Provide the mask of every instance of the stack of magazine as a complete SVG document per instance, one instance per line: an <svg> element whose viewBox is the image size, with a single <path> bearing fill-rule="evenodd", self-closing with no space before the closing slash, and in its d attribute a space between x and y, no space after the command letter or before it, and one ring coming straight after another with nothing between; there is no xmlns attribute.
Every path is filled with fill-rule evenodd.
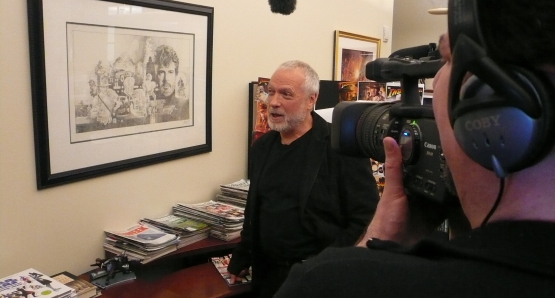
<svg viewBox="0 0 555 298"><path fill-rule="evenodd" d="M149 224L158 228L168 233L178 235L180 238L179 242L177 246L178 249L199 241L208 237L210 226L203 222L195 220L182 216L172 214L157 218L145 218L140 221L142 223Z"/></svg>
<svg viewBox="0 0 555 298"><path fill-rule="evenodd" d="M14 274L0 279L0 297L24 297L26 298L30 296L34 297L63 298L76 297L76 290L32 268Z"/></svg>
<svg viewBox="0 0 555 298"><path fill-rule="evenodd" d="M125 251L129 259L139 261L144 264L156 259L162 256L177 250L177 245L179 242L179 236L165 232L157 227L143 223L138 223L122 231L105 231L106 236L104 245L104 249L109 252L120 255Z"/></svg>
<svg viewBox="0 0 555 298"><path fill-rule="evenodd" d="M173 212L175 215L182 216L207 223L211 228L209 235L212 237L226 241L229 241L238 238L243 227L244 215L244 208L230 204L210 200L212 201L194 204L185 204L179 203L173 207Z"/></svg>
<svg viewBox="0 0 555 298"><path fill-rule="evenodd" d="M216 196L216 201L227 203L239 206L244 208L246 204L247 197L250 184L250 181L242 179L241 180L228 184L220 185L220 191L221 193Z"/></svg>

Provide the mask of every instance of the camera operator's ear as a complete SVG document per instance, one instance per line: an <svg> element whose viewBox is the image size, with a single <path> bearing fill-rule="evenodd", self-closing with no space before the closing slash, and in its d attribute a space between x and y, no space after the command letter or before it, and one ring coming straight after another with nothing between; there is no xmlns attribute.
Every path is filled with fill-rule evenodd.
<svg viewBox="0 0 555 298"><path fill-rule="evenodd" d="M555 112L552 100L555 95L552 85L542 73L519 66L500 63L488 53L479 22L479 14L477 1L451 0L449 2L448 17L450 41L453 51L453 63L449 89L449 115L458 143L468 156L484 167L494 171L500 177L530 166L542 159L553 148L555 127L554 120ZM464 79L468 72L474 75L465 82Z"/></svg>

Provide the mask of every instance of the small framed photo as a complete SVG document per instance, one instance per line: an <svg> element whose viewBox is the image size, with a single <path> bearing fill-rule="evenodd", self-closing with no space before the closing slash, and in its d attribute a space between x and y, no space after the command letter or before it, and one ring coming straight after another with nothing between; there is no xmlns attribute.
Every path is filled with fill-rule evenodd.
<svg viewBox="0 0 555 298"><path fill-rule="evenodd" d="M334 80L341 81L350 81L354 82L365 81L370 81L366 77L366 71L365 67L367 63L379 58L381 45L381 39L341 31L335 31L334 52L334 66L333 70Z"/></svg>

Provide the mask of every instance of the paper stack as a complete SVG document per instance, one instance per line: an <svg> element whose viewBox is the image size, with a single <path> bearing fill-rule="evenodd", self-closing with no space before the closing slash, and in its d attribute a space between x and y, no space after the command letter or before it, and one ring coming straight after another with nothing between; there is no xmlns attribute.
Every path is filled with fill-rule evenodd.
<svg viewBox="0 0 555 298"><path fill-rule="evenodd" d="M144 264L176 250L179 242L179 236L165 232L157 227L143 223L138 223L122 231L105 231L106 236L104 245L104 249L115 254L119 254L126 252L130 260L137 260Z"/></svg>
<svg viewBox="0 0 555 298"><path fill-rule="evenodd" d="M220 191L221 193L216 196L216 201L227 203L239 206L245 208L248 192L250 185L250 181L242 179L241 180L228 184L220 185Z"/></svg>
<svg viewBox="0 0 555 298"><path fill-rule="evenodd" d="M211 200L212 201L194 204L185 204L179 203L173 207L173 212L175 215L182 216L207 223L211 227L210 236L226 241L230 241L239 237L243 226L244 216L244 208L233 205Z"/></svg>

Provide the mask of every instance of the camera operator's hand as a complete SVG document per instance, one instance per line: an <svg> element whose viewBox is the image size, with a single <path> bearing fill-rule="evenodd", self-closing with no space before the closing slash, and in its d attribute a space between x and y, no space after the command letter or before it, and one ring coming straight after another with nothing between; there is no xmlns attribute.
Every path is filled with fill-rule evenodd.
<svg viewBox="0 0 555 298"><path fill-rule="evenodd" d="M402 179L402 157L400 148L396 141L390 137L386 137L383 141L386 158L385 161L385 177L386 181L383 193L379 202L374 216L363 238L357 246L366 246L366 241L370 238L377 238L383 240L388 240L400 243L404 240L408 222L409 214L408 201L404 189Z"/></svg>
<svg viewBox="0 0 555 298"><path fill-rule="evenodd" d="M378 204L376 212L364 236L358 244L358 246L366 246L366 243L369 238L376 238L382 240L393 241L403 245L409 245L419 240L434 231L444 218L439 210L440 206L428 203L418 199L412 200L408 199L403 186L402 156L400 147L394 139L390 137L386 137L383 141L386 158L385 161L385 187L381 198Z"/></svg>

